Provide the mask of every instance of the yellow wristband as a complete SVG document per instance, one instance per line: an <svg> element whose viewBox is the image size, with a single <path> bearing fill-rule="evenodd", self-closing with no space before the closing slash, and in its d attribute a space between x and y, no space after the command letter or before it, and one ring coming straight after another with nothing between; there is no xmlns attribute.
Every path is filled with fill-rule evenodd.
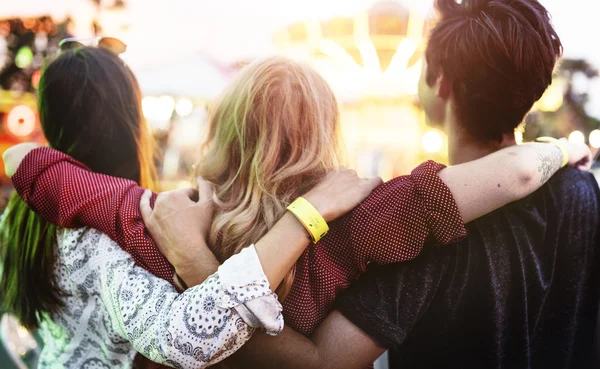
<svg viewBox="0 0 600 369"><path fill-rule="evenodd" d="M566 166L569 162L569 158L568 151L564 143L552 137L540 137L536 139L537 142L548 143L554 144L556 146L560 149L562 153L563 159L561 166L561 168Z"/></svg>
<svg viewBox="0 0 600 369"><path fill-rule="evenodd" d="M299 197L290 204L287 208L303 225L311 236L313 243L316 243L328 232L329 228L326 222L319 212L314 207L311 203L302 197Z"/></svg>

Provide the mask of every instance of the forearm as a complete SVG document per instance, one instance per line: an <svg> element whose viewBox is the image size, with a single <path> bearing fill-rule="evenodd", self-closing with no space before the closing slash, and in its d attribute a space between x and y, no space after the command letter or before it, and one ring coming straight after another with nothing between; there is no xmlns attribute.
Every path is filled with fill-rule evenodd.
<svg viewBox="0 0 600 369"><path fill-rule="evenodd" d="M136 218L141 219L139 211L127 211L127 209L137 209L141 195L144 190L133 181L91 172L85 165L56 150L48 148L40 148L27 154L12 178L16 190L24 201L47 220L63 227L76 227L84 225L98 229L112 238L130 233L129 226L135 223ZM122 247L124 240L118 240Z"/></svg>
<svg viewBox="0 0 600 369"><path fill-rule="evenodd" d="M220 264L214 255L206 244L204 240L198 240L199 244L197 248L198 253L195 257L190 256L186 261L174 265L178 277L183 280L188 287L196 286L202 283L211 275L218 271Z"/></svg>
<svg viewBox="0 0 600 369"><path fill-rule="evenodd" d="M258 331L230 360L257 368L316 369L362 369L375 361L386 349L380 347L372 338L337 311L333 311L320 325L310 339L287 327L276 337L270 337Z"/></svg>
<svg viewBox="0 0 600 369"><path fill-rule="evenodd" d="M309 244L308 234L300 222L291 213L286 212L282 218L275 224L269 232L258 241L255 245L262 267L272 289L275 290L293 266Z"/></svg>
<svg viewBox="0 0 600 369"><path fill-rule="evenodd" d="M285 326L282 332L275 337L269 336L262 332L256 332L250 340L232 356L229 360L236 364L246 368L277 369L281 368L292 369L324 369L325 367L318 348L312 340Z"/></svg>
<svg viewBox="0 0 600 369"><path fill-rule="evenodd" d="M123 249L131 254L139 265L166 280L173 281L173 272L171 266L158 250L154 242L147 232L139 210L139 202L144 190L133 181L92 172L86 166L67 155L51 148L39 148L28 153L18 167L12 179L19 194L28 205L47 220L62 227L72 228L84 225L101 231L109 236Z"/></svg>
<svg viewBox="0 0 600 369"><path fill-rule="evenodd" d="M255 328L263 328L271 334L278 334L283 327L282 309L268 285L255 251L251 247L232 257L221 266L218 272L209 277L206 281L179 294L165 282L134 266L132 262L125 263L122 254L112 251L116 259L98 266L101 285L101 297L108 309L112 327L116 328L121 336L129 341L136 350L153 361L184 368L201 368L212 365L230 355L250 338ZM192 356L182 355L182 350L187 344L205 354ZM147 345L152 340L155 345Z"/></svg>
<svg viewBox="0 0 600 369"><path fill-rule="evenodd" d="M548 181L550 177L560 169L562 162L562 154L560 149L554 145L535 143L530 143L521 145L508 147L474 161L446 168L439 172L439 176L451 190L464 221L469 222L509 203L520 199L532 193Z"/></svg>
<svg viewBox="0 0 600 369"><path fill-rule="evenodd" d="M309 243L306 230L294 216L288 212L278 221L272 229L254 245L264 272L273 291L275 290L298 259ZM198 249L201 254L191 257L185 261L174 263L177 273L189 287L202 283L210 275L217 271L219 264L207 246L199 246ZM198 240L199 244L205 240Z"/></svg>

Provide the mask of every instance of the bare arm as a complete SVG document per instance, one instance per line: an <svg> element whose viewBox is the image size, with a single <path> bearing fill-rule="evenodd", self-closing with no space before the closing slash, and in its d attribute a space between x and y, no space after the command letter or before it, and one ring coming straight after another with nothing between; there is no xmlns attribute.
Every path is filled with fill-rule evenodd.
<svg viewBox="0 0 600 369"><path fill-rule="evenodd" d="M248 342L228 360L241 364L252 363L251 367L270 369L284 368L291 369L318 369L362 369L374 362L386 349L378 346L377 342L337 311L333 311L321 324L310 339L287 327L275 338L258 331Z"/></svg>
<svg viewBox="0 0 600 369"><path fill-rule="evenodd" d="M163 254L174 265L178 275L190 286L197 285L216 270L218 265L211 262L208 268L206 263L198 263L203 260L215 260L202 241L206 239L212 218L212 207L209 202L212 197L212 186L207 182L199 179L199 202L190 201L188 190L171 191L158 196L154 210L150 208L148 191L142 198L140 208L146 226ZM272 289L275 290L309 244L308 233L297 219L288 212L254 245L265 273ZM316 208L326 221L331 221L348 212L361 202L382 182L379 177L368 179L359 178L354 170L341 169L330 173L316 186L303 196Z"/></svg>
<svg viewBox="0 0 600 369"><path fill-rule="evenodd" d="M561 150L554 145L539 143L530 143L521 145L508 147L474 161L446 168L439 172L439 176L451 190L465 223L467 223L509 203L530 195L549 180L553 174L560 169L563 160ZM569 165L578 167L590 157L589 149L586 145L572 144L567 144L569 152Z"/></svg>

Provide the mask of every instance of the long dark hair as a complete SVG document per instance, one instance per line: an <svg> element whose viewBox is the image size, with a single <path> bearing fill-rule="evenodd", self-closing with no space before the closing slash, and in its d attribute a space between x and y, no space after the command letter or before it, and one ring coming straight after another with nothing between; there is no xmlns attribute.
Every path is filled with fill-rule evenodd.
<svg viewBox="0 0 600 369"><path fill-rule="evenodd" d="M154 187L156 174L153 164L151 142L143 117L141 106L141 92L133 74L120 58L108 51L100 48L85 47L61 53L45 67L39 84L38 105L42 129L50 146L72 156L97 172L133 180L145 187ZM18 195L13 194L7 207L7 213L0 235L3 260L2 278L0 282L2 309L15 314L26 328L37 328L42 314L47 313L51 316L63 307L65 293L59 288L54 271L55 258L56 226L49 223L28 208Z"/></svg>

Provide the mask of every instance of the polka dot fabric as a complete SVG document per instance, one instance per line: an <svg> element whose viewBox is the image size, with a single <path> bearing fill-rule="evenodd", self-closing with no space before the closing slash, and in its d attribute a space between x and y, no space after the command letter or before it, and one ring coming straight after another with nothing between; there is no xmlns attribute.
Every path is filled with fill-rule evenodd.
<svg viewBox="0 0 600 369"><path fill-rule="evenodd" d="M87 226L100 230L116 242L126 251L131 254L137 264L161 278L170 281L177 288L173 280L174 270L167 260L158 250L151 236L146 232L139 208L140 200L144 190L133 181L91 172L85 165L58 151L50 148L37 148L27 155L12 178L13 184L20 197L35 211L48 220L62 227L73 228ZM151 201L152 206L156 198L155 193Z"/></svg>
<svg viewBox="0 0 600 369"><path fill-rule="evenodd" d="M329 234L316 245L308 248L297 262L294 285L290 294L283 305L286 323L303 334L309 335L329 312L336 295L344 289L364 271L369 263L385 264L411 260L419 254L426 241L436 244L454 243L467 235L456 204L448 188L436 174L445 167L430 160L417 167L410 175L396 178L379 187L361 205L345 216L331 223ZM67 228L84 224L98 229L111 237L143 267L161 278L172 281L173 271L167 260L162 256L145 230L139 209L139 202L144 190L133 182L90 172L84 165L53 149L41 148L28 154L13 177L15 187L23 199L36 211L50 221Z"/></svg>
<svg viewBox="0 0 600 369"><path fill-rule="evenodd" d="M430 160L418 167L409 175L396 178L380 186L359 206L345 216L331 223L329 233L316 245L307 249L296 264L295 280L290 294L283 304L286 324L306 335L310 335L330 311L337 294L349 286L366 268L369 263L386 264L411 260L417 256L426 242L437 244L449 244L464 238L466 234L462 218L450 190L436 174L445 167Z"/></svg>

